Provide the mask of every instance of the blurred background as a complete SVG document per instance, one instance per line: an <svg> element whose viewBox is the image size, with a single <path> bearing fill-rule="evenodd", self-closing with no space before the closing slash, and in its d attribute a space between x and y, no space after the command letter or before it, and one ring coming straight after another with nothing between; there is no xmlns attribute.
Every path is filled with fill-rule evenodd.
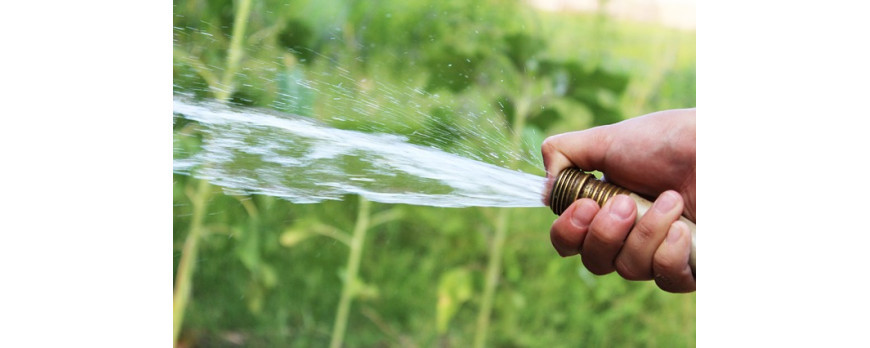
<svg viewBox="0 0 870 348"><path fill-rule="evenodd" d="M251 0L173 1L173 86L175 93L310 117L336 128L406 136L410 142L543 176L539 145L547 136L611 123L663 109L695 107L695 51L694 2L681 1L554 1L429 1ZM369 202L355 196L314 204L295 204L269 196L229 193L187 175L173 176L173 220L176 345L186 347L282 346L407 347L460 347L695 346L695 295L660 292L653 282L627 282L615 274L595 276L584 269L579 257L560 258L549 243L549 227L555 217L548 208L439 208ZM196 148L197 125L191 121L174 123L174 147Z"/></svg>

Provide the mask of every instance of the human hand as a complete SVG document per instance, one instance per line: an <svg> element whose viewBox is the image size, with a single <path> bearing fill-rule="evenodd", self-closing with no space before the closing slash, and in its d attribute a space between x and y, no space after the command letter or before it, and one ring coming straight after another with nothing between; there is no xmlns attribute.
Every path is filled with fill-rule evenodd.
<svg viewBox="0 0 870 348"><path fill-rule="evenodd" d="M554 179L564 168L573 167L604 172L606 180L646 197L658 197L649 211L635 224L637 209L633 200L623 195L617 195L600 207L590 199L579 199L564 211L551 228L551 240L555 249L564 257L580 253L585 267L592 273L601 275L616 271L626 280L655 280L658 287L671 292L690 292L695 290L695 280L688 263L691 246L691 237L688 226L678 220L681 215L695 221L695 109L682 109L657 112L610 125L552 136L542 143L542 152L548 179L548 195Z"/></svg>

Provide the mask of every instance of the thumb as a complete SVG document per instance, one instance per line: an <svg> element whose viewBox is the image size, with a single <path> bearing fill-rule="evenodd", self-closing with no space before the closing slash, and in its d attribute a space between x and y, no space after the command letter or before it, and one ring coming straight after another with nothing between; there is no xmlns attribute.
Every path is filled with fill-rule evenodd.
<svg viewBox="0 0 870 348"><path fill-rule="evenodd" d="M547 176L546 194L549 196L554 180L562 170L571 167L577 167L587 171L592 170L605 171L605 159L612 140L609 135L608 126L602 126L580 131L570 132L548 137L541 145L542 156ZM545 202L549 202L549 197L545 197Z"/></svg>

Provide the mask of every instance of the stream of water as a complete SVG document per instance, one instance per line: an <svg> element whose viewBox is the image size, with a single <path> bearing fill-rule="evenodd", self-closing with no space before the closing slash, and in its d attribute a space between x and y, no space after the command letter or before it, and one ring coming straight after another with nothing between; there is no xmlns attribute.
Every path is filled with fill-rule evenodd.
<svg viewBox="0 0 870 348"><path fill-rule="evenodd" d="M338 200L349 194L357 194L376 202L448 207L491 206L496 207L541 207L546 178L485 163L433 148L409 143L405 137L391 134L377 134L332 128L309 118L299 117L267 110L226 106L215 102L197 102L183 96L175 96L173 106L174 122L195 121L202 140L200 148L193 151L180 145L182 139L191 134L175 132L173 167L175 173L189 175L206 180L232 193L270 195L298 203L314 203L326 200Z"/></svg>

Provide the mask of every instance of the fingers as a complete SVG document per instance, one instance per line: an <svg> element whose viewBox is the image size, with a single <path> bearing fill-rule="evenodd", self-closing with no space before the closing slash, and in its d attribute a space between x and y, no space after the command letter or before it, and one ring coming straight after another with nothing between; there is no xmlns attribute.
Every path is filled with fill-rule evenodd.
<svg viewBox="0 0 870 348"><path fill-rule="evenodd" d="M653 264L653 268L655 276L655 282L662 290L679 293L696 291L696 281L688 264L691 247L691 235L688 226L681 221L675 221L669 228L667 236L654 255Z"/></svg>
<svg viewBox="0 0 870 348"><path fill-rule="evenodd" d="M570 206L563 213L553 224L551 228L550 235L553 246L562 257L565 257L577 254L581 247L589 226L594 217L599 210L597 203L590 199L582 199L575 202Z"/></svg>
<svg viewBox="0 0 870 348"><path fill-rule="evenodd" d="M653 257L657 249L665 238L672 223L680 218L683 208L683 202L681 196L676 191L664 191L655 201L652 206L638 221L626 239L624 245L617 256L615 262L617 272L624 278L630 280L653 280Z"/></svg>
<svg viewBox="0 0 870 348"><path fill-rule="evenodd" d="M683 207L682 197L674 191L666 191L659 196L648 211L636 223L637 209L635 201L627 195L618 195L612 198L600 210L593 200L584 198L575 202L553 223L550 233L552 245L562 257L581 254L583 264L592 274L603 275L616 271L624 278L630 280L654 280L661 289L671 292L695 292L695 279L688 264L691 247L691 234L687 225L679 220Z"/></svg>
<svg viewBox="0 0 870 348"><path fill-rule="evenodd" d="M593 274L602 275L615 271L614 261L623 245L634 222L637 211L635 202L626 195L617 195L607 201L591 223L583 244L582 254L582 261L585 267Z"/></svg>

